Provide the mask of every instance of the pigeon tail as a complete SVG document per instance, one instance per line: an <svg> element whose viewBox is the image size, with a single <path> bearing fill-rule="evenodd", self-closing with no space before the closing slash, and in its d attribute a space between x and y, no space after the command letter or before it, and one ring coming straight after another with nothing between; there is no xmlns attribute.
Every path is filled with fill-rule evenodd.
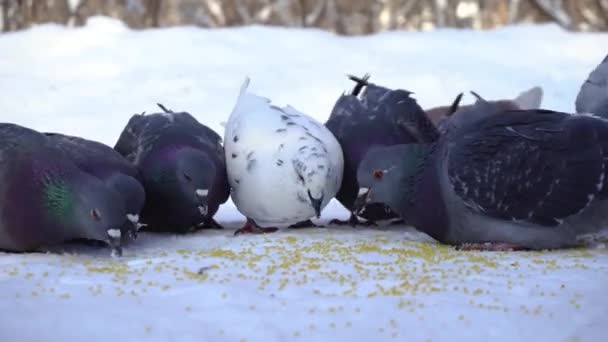
<svg viewBox="0 0 608 342"><path fill-rule="evenodd" d="M161 103L157 103L157 106L162 110L163 110L164 113L174 113L174 112L166 107L162 104ZM143 113L142 114L143 116Z"/></svg>
<svg viewBox="0 0 608 342"><path fill-rule="evenodd" d="M483 102L481 103L485 103L489 102L476 92L471 90L470 92L476 99L476 103Z"/></svg>
<svg viewBox="0 0 608 342"><path fill-rule="evenodd" d="M458 109L460 105L461 100L464 94L463 93L459 93L453 101L445 115L446 116L450 116L455 113Z"/></svg>
<svg viewBox="0 0 608 342"><path fill-rule="evenodd" d="M250 78L246 77L242 85L241 85L238 97L233 113L238 115L252 112L257 110L262 107L269 107L270 100L266 98L259 96L248 91L248 87L250 83Z"/></svg>
<svg viewBox="0 0 608 342"><path fill-rule="evenodd" d="M363 88L369 84L369 78L372 76L368 73L366 73L363 77L359 77L352 75L347 75L349 79L356 83L351 92L351 95L355 96L359 96L359 95L363 89Z"/></svg>

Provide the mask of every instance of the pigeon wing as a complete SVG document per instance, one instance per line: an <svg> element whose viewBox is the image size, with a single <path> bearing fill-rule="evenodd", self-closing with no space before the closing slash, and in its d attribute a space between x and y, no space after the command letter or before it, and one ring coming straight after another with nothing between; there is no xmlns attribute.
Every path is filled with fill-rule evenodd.
<svg viewBox="0 0 608 342"><path fill-rule="evenodd" d="M408 91L399 89L387 92L382 96L376 109L379 115L389 122L389 127L394 127L399 131L397 135L407 137L407 140L414 138L411 142L428 143L435 142L439 137L439 132L424 110L420 107L415 99L410 96L412 93Z"/></svg>
<svg viewBox="0 0 608 342"><path fill-rule="evenodd" d="M576 214L586 208L603 187L605 147L598 143L597 119L584 116L572 116L562 113L538 110L508 112L504 115L495 115L482 120L449 142L448 177L455 192L468 208L474 211L497 218L531 222L545 226L556 226L565 218Z"/></svg>
<svg viewBox="0 0 608 342"><path fill-rule="evenodd" d="M77 165L85 171L95 174L102 167L109 168L133 177L138 178L139 175L136 167L116 151L110 147L102 143L81 138L57 133L44 133L47 137L52 145L60 151Z"/></svg>
<svg viewBox="0 0 608 342"><path fill-rule="evenodd" d="M371 108L378 105L380 102L382 97L386 94L391 91L391 89L377 85L372 83L368 83L365 88L364 92L361 95L361 101L363 105Z"/></svg>
<svg viewBox="0 0 608 342"><path fill-rule="evenodd" d="M364 108L358 98L352 95L343 95L336 101L329 118L325 125L338 139L348 135L352 127L358 125L362 120L365 121L370 120L366 118L364 120L363 117L368 115L368 110Z"/></svg>
<svg viewBox="0 0 608 342"><path fill-rule="evenodd" d="M121 133L118 140L113 148L131 162L136 159L139 143L140 136L147 123L148 119L142 114L134 114L129 120L127 124Z"/></svg>

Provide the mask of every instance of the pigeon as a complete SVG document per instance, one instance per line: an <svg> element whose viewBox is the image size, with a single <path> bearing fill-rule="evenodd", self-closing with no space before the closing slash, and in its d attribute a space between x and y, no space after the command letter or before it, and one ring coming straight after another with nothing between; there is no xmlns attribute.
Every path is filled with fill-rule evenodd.
<svg viewBox="0 0 608 342"><path fill-rule="evenodd" d="M357 180L357 169L361 160L369 148L376 146L385 146L410 143L430 143L438 139L438 133L432 123L408 90L393 90L373 84L368 81L370 75L366 75L362 78L348 76L356 83L350 94L343 94L336 102L329 118L325 124L338 140L344 153L344 174L341 186L335 198L352 213L348 221L332 220L331 224L344 224L349 223L354 226L361 223L374 225L376 221L393 219L399 217L388 207L379 203L371 203L356 215L353 211L359 188ZM364 218L367 222L360 222L357 216Z"/></svg>
<svg viewBox="0 0 608 342"><path fill-rule="evenodd" d="M88 239L106 242L112 249L113 254L121 255L121 227L125 221L126 212L120 194L97 178L81 170L60 152L53 147L42 133L14 124L0 123L0 249L19 252L30 251L42 247L79 239Z"/></svg>
<svg viewBox="0 0 608 342"><path fill-rule="evenodd" d="M267 233L275 231L280 227L286 227L304 222L315 216L320 217L321 211L335 195L341 183L344 163L341 146L331 132L320 123L290 106L280 107L271 104L270 100L248 92L249 78L246 79L242 86L235 106L225 127L225 150L229 183L232 189L232 198L239 211L247 217L247 223L234 234L249 233Z"/></svg>
<svg viewBox="0 0 608 342"><path fill-rule="evenodd" d="M541 105L543 96L543 91L541 87L536 86L520 93L518 96L511 100L496 100L490 101L482 99L477 93L471 92L477 99L477 101L482 100L494 105L497 109L502 111L520 109L539 109ZM450 106L441 106L425 110L427 115L440 130L445 122L451 116L458 110L466 110L473 105L460 105L460 102L464 94L460 92Z"/></svg>
<svg viewBox="0 0 608 342"><path fill-rule="evenodd" d="M114 149L137 167L141 176L146 194L146 200L141 219L147 225L144 229L152 231L163 231L183 233L201 228L222 228L213 218L220 205L226 202L230 194L221 137L210 128L200 123L188 112L174 112L159 104L162 113L147 114L143 113L132 116L118 139Z"/></svg>
<svg viewBox="0 0 608 342"><path fill-rule="evenodd" d="M575 104L577 113L585 113L594 114L608 119L608 54L604 59L590 74L587 79L582 85L580 90L577 96Z"/></svg>
<svg viewBox="0 0 608 342"><path fill-rule="evenodd" d="M408 144L374 148L368 152L361 163L357 176L361 189L356 206L377 202L385 203L415 227L442 243L474 249L500 250L509 249L549 249L579 246L581 236L596 233L605 227L608 222L607 182L608 160L608 121L590 115L576 115L539 109L499 112L492 115L479 114L477 121L468 112L466 120L450 119L450 127L435 144ZM486 105L482 103L471 108Z"/></svg>
<svg viewBox="0 0 608 342"><path fill-rule="evenodd" d="M140 181L139 173L136 167L112 148L99 142L88 140L83 138L56 133L44 133L51 144L74 163L82 170L100 179L107 185L113 188L122 195L127 213L127 223L122 229L123 244L127 243L136 239L138 230L143 226L139 221L139 215L145 203L145 191Z"/></svg>

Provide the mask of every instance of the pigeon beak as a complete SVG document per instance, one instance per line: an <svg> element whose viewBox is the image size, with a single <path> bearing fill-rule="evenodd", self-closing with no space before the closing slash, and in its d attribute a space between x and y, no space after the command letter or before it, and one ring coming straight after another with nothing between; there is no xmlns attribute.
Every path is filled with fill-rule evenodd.
<svg viewBox="0 0 608 342"><path fill-rule="evenodd" d="M135 214L128 214L126 215L128 220L133 223L138 223L139 219L139 215Z"/></svg>
<svg viewBox="0 0 608 342"><path fill-rule="evenodd" d="M201 203L197 208L199 212L202 216L207 217L208 213L207 197L208 195L209 190L205 189L198 189L194 192L199 199Z"/></svg>
<svg viewBox="0 0 608 342"><path fill-rule="evenodd" d="M145 224L143 224L139 223L139 215L135 214L127 214L127 219L130 223L126 231L131 241L135 241L137 238L139 229L143 226L145 226Z"/></svg>
<svg viewBox="0 0 608 342"><path fill-rule="evenodd" d="M366 204L370 202L370 194L371 192L369 188L361 187L358 192L358 194L354 204L354 212L359 213L361 213L364 208Z"/></svg>
<svg viewBox="0 0 608 342"><path fill-rule="evenodd" d="M122 256L121 238L122 236L120 229L118 229L112 228L114 229L109 229L106 231L108 240L107 241L107 242L112 249L112 256L114 257L118 256L118 257Z"/></svg>
<svg viewBox="0 0 608 342"><path fill-rule="evenodd" d="M323 195L319 198L315 198L311 195L310 191L308 191L308 195L310 200L311 205L313 208L314 209L316 218L320 218L321 214L321 208L323 200Z"/></svg>

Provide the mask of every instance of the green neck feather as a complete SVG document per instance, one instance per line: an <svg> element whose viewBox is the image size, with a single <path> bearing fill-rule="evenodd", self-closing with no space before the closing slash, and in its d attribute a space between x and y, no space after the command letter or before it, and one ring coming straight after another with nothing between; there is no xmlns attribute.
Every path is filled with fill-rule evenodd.
<svg viewBox="0 0 608 342"><path fill-rule="evenodd" d="M73 195L65 182L61 180L52 183L48 183L45 188L44 198L45 204L49 214L63 224L69 222L73 211L74 201Z"/></svg>

